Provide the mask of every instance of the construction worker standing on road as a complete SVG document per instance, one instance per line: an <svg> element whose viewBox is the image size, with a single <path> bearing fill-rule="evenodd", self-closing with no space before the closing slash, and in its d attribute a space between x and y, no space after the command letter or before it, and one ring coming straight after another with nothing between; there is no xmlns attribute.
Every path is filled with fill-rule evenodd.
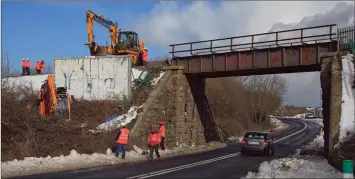
<svg viewBox="0 0 355 179"><path fill-rule="evenodd" d="M45 64L44 60L42 60L41 63L41 74L44 74Z"/></svg>
<svg viewBox="0 0 355 179"><path fill-rule="evenodd" d="M126 150L126 146L128 143L128 136L130 131L124 126L122 126L119 130L119 132L116 137L116 141L115 149L116 157L119 157L119 152L122 152L122 159L125 159Z"/></svg>
<svg viewBox="0 0 355 179"><path fill-rule="evenodd" d="M144 47L142 58L143 64L144 65L146 66L148 62L148 52L147 47Z"/></svg>
<svg viewBox="0 0 355 179"><path fill-rule="evenodd" d="M148 137L148 147L150 151L150 155L149 159L152 160L153 158L153 152L155 152L155 153L158 159L159 158L160 158L159 150L158 150L160 142L160 137L159 133L155 130L155 126L153 124L150 129L151 132L150 133Z"/></svg>
<svg viewBox="0 0 355 179"><path fill-rule="evenodd" d="M26 73L26 64L27 66L26 61L24 57L22 60L22 75L25 75Z"/></svg>
<svg viewBox="0 0 355 179"><path fill-rule="evenodd" d="M41 74L41 64L39 60L37 60L35 66L35 68L37 75Z"/></svg>
<svg viewBox="0 0 355 179"><path fill-rule="evenodd" d="M165 150L166 147L165 142L165 136L166 132L164 124L164 121L160 121L159 124L160 125L159 132L161 136L161 139L160 146L162 150Z"/></svg>

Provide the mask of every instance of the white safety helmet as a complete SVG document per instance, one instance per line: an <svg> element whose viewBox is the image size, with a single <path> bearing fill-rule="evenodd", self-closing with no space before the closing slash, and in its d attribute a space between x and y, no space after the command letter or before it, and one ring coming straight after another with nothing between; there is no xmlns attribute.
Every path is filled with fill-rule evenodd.
<svg viewBox="0 0 355 179"><path fill-rule="evenodd" d="M144 47L144 50L147 50L147 47Z"/></svg>

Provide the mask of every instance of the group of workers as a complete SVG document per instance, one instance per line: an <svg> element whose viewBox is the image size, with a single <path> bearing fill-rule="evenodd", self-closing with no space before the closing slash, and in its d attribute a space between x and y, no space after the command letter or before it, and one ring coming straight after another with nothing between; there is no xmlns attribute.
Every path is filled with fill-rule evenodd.
<svg viewBox="0 0 355 179"><path fill-rule="evenodd" d="M160 158L159 149L159 145L163 151L164 150L165 150L167 146L165 142L165 136L166 132L164 124L164 121L160 121L159 124L160 125L159 130L159 132L153 124L150 128L150 132L148 136L148 146L150 153L149 159L152 160L153 158L153 152L155 152L157 158ZM130 131L124 126L122 126L119 130L115 140L115 153L116 157L119 157L120 151L122 154L120 158L125 159L126 150L126 146L128 143L128 138Z"/></svg>
<svg viewBox="0 0 355 179"><path fill-rule="evenodd" d="M27 59L23 58L22 61L22 75L30 75L31 62L30 61L27 57ZM37 60L35 66L36 74L43 74L44 72L45 64L44 60L41 61Z"/></svg>

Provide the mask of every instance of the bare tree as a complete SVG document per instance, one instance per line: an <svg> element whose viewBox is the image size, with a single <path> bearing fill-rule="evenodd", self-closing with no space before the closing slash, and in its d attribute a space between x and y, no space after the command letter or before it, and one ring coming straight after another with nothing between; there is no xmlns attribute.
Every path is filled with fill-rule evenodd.
<svg viewBox="0 0 355 179"><path fill-rule="evenodd" d="M3 52L2 50L1 59L1 75L2 77L6 77L11 75L11 69L12 69L9 59L8 53L6 51L6 57L3 53Z"/></svg>
<svg viewBox="0 0 355 179"><path fill-rule="evenodd" d="M244 85L248 90L248 95L252 110L250 110L253 116L254 121L259 123L265 121L268 115L275 110L281 105L282 101L282 97L287 90L287 84L286 80L282 77L278 75L265 75L261 76L252 76L245 81Z"/></svg>

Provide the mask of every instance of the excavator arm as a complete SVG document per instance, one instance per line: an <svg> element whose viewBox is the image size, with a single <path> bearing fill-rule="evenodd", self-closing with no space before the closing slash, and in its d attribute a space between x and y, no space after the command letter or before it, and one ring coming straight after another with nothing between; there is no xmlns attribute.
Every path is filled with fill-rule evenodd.
<svg viewBox="0 0 355 179"><path fill-rule="evenodd" d="M128 55L132 57L132 65L142 65L142 55L144 48L144 42L139 41L138 34L133 31L121 31L117 24L110 20L100 15L93 13L90 9L86 13L86 17L88 37L88 42L84 45L88 45L90 50L90 54L93 56L104 56L108 54L113 55ZM94 38L93 25L94 21L106 28L109 29L109 32L111 40L111 44L108 46L100 46L94 42Z"/></svg>
<svg viewBox="0 0 355 179"><path fill-rule="evenodd" d="M118 33L120 30L117 25L117 23L115 23L112 21L107 19L100 15L94 13L90 10L88 10L86 14L86 18L88 35L88 42L84 45L88 45L90 49L91 55L95 55L98 50L98 48L101 48L94 42L94 38L93 25L94 21L106 28L109 29L109 33L111 38L111 45L108 47L107 52L111 54L116 45L117 46L119 41L118 34Z"/></svg>

